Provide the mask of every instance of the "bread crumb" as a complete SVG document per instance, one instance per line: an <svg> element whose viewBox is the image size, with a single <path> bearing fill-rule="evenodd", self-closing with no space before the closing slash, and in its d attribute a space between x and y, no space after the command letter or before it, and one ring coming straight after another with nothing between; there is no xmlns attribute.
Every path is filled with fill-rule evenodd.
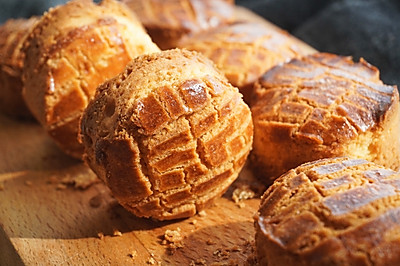
<svg viewBox="0 0 400 266"><path fill-rule="evenodd" d="M113 236L122 236L122 234L119 230L115 229L113 231Z"/></svg>
<svg viewBox="0 0 400 266"><path fill-rule="evenodd" d="M127 255L131 258L135 258L137 256L137 252L138 251L134 250L132 252Z"/></svg>
<svg viewBox="0 0 400 266"><path fill-rule="evenodd" d="M65 190L67 187L65 184L59 183L56 187L57 190Z"/></svg>
<svg viewBox="0 0 400 266"><path fill-rule="evenodd" d="M175 230L169 230L167 229L164 234L164 239L168 241L173 243L175 242L179 242L183 239L180 233L181 231L181 229L179 227Z"/></svg>
<svg viewBox="0 0 400 266"><path fill-rule="evenodd" d="M242 249L238 246L232 246L234 247L230 248L230 251L233 252L240 252Z"/></svg>
<svg viewBox="0 0 400 266"><path fill-rule="evenodd" d="M147 260L147 264L154 265L156 261L155 260L153 257L151 257Z"/></svg>
<svg viewBox="0 0 400 266"><path fill-rule="evenodd" d="M213 252L213 255L217 256L219 258L223 259L227 259L229 256L230 252L227 250L223 250L220 248L219 248Z"/></svg>
<svg viewBox="0 0 400 266"><path fill-rule="evenodd" d="M74 186L73 187L75 188L84 190L88 188L92 185L99 182L99 180L95 174L90 173L86 172L87 173L78 173L72 176L68 174L61 180L61 184Z"/></svg>
<svg viewBox="0 0 400 266"><path fill-rule="evenodd" d="M183 238L180 232L181 232L181 229L179 227L175 230L166 230L163 236L164 240L160 243L163 245L167 245L168 251L168 252L170 255L174 254L175 250L183 247L183 243L182 242Z"/></svg>
<svg viewBox="0 0 400 266"><path fill-rule="evenodd" d="M93 197L89 200L89 205L94 208L98 208L102 203L102 196L103 195L99 194Z"/></svg>
<svg viewBox="0 0 400 266"><path fill-rule="evenodd" d="M243 208L246 206L244 202L238 202L240 203L236 203L237 206L242 209Z"/></svg>
<svg viewBox="0 0 400 266"><path fill-rule="evenodd" d="M190 221L190 224L195 225L197 224L197 220L196 219L192 219L194 220Z"/></svg>
<svg viewBox="0 0 400 266"><path fill-rule="evenodd" d="M193 259L190 263L190 266L201 265L206 265L206 261L203 259L198 259L194 261Z"/></svg>
<svg viewBox="0 0 400 266"><path fill-rule="evenodd" d="M58 179L54 176L53 176L49 177L49 179L45 182L48 184L57 184L58 183Z"/></svg>
<svg viewBox="0 0 400 266"><path fill-rule="evenodd" d="M206 242L207 245L212 245L216 244L216 242L210 239L209 238Z"/></svg>
<svg viewBox="0 0 400 266"><path fill-rule="evenodd" d="M24 185L31 187L33 185L32 181L28 180L27 179L24 183L26 184Z"/></svg>
<svg viewBox="0 0 400 266"><path fill-rule="evenodd" d="M104 233L100 232L96 235L98 236L100 240L103 240L104 238Z"/></svg>
<svg viewBox="0 0 400 266"><path fill-rule="evenodd" d="M207 216L207 212L206 214L205 210L203 210L198 213L198 215L201 217L203 217Z"/></svg>
<svg viewBox="0 0 400 266"><path fill-rule="evenodd" d="M160 262L156 263L158 262L154 259L154 254L152 253L151 252L150 256L147 261L147 264L149 264L153 265L157 263L158 265L162 265L161 264Z"/></svg>
<svg viewBox="0 0 400 266"><path fill-rule="evenodd" d="M236 203L238 203L243 200L254 198L255 194L255 192L251 190L249 186L247 185L242 185L244 186L237 187L233 192L232 196L232 200ZM240 208L240 205L239 206Z"/></svg>

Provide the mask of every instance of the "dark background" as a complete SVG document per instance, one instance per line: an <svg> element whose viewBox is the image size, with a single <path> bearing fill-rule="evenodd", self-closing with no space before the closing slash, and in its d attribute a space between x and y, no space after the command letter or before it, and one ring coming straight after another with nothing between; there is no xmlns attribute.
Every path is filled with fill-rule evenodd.
<svg viewBox="0 0 400 266"><path fill-rule="evenodd" d="M359 57L364 57L367 61L378 67L381 71L381 77L386 84L400 84L400 0L236 0L237 4L247 7L303 40L318 50L340 54L353 56L357 61ZM2 23L10 17L28 17L32 15L40 15L51 6L62 4L66 0L0 0L0 22Z"/></svg>

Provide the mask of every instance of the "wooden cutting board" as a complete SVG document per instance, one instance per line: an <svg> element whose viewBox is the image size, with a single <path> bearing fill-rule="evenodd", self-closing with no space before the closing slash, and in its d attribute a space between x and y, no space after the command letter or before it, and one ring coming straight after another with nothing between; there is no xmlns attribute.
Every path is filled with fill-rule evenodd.
<svg viewBox="0 0 400 266"><path fill-rule="evenodd" d="M111 196L107 187L102 184L86 165L65 155L57 148L38 124L32 121L19 121L0 115L0 265L164 265L237 265L253 264L253 241L254 237L253 216L258 208L259 198L249 199L236 203L232 199L233 190L242 188L244 183L249 184L254 191L262 192L264 188L253 179L250 170L244 169L235 183L221 199L216 200L215 204L200 215L184 220L161 222L138 218L123 209ZM261 21L270 27L276 27L243 8L238 8L238 13L242 18ZM311 53L315 50L303 44Z"/></svg>
<svg viewBox="0 0 400 266"><path fill-rule="evenodd" d="M37 265L102 265L157 264L188 265L193 262L210 264L214 262L242 264L252 255L252 244L254 234L252 217L258 207L259 199L244 200L239 204L232 200L232 189L201 215L180 221L159 222L148 219L137 218L121 208L110 195L108 188L100 182L87 166L62 154L47 136L40 126L34 122L18 122L0 115L0 223L0 265ZM167 229L181 236L173 242L162 243ZM251 179L249 172L243 171L241 179ZM238 185L239 179L233 188Z"/></svg>

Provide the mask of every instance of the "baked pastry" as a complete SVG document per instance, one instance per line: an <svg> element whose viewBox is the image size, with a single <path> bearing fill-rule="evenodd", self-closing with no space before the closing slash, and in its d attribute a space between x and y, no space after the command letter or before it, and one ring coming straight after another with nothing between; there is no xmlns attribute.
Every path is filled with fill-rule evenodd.
<svg viewBox="0 0 400 266"><path fill-rule="evenodd" d="M400 173L361 159L352 159L345 157L340 158L325 159L305 164L291 170L277 179L262 197L259 210L255 217L256 237L256 250L259 264L271 266L278 265L296 266L321 265L400 265Z"/></svg>
<svg viewBox="0 0 400 266"><path fill-rule="evenodd" d="M228 83L225 77L202 55L184 50L175 49L138 57L132 61L120 75L104 83L84 113L81 123L82 141L85 147L85 161L108 186L119 203L134 214L141 217L150 217L160 220L167 220L188 217L205 208L215 198L220 196L237 177L246 160L252 144L253 125L249 108L242 99L237 89Z"/></svg>
<svg viewBox="0 0 400 266"><path fill-rule="evenodd" d="M142 23L153 40L161 49L166 49L175 48L178 40L185 35L217 27L234 21L234 5L233 1L221 0L121 0L125 3L137 14L139 19Z"/></svg>
<svg viewBox="0 0 400 266"><path fill-rule="evenodd" d="M243 95L247 103L250 99L254 83L259 77L272 67L278 64L283 63L293 58L302 56L308 54L309 50L303 49L301 45L296 45L299 41L290 36L287 32L276 28L267 27L263 23L242 21L220 27L183 38L178 43L178 47L184 48L200 52L212 60L217 66L227 77L230 83L238 88Z"/></svg>
<svg viewBox="0 0 400 266"><path fill-rule="evenodd" d="M252 111L255 130L252 163L266 183L271 183L273 179L302 163L322 158L341 156L347 156L369 160L395 170L399 169L400 162L399 123L399 95L396 87L385 85L379 80L379 71L362 59L357 63L353 62L350 57L345 57L324 53L318 53L299 59L295 59L281 66L275 67L263 75L255 86L255 93L252 102Z"/></svg>
<svg viewBox="0 0 400 266"><path fill-rule="evenodd" d="M158 47L154 44L132 12L124 4L111 0L105 0L100 4L96 4L89 0L76 0L55 8L44 14L35 26L26 41L24 51L26 55L23 76L25 85L23 92L25 101L33 114L59 146L67 153L77 158L81 158L83 151L83 147L77 140L80 116L94 94L96 87L106 80L120 73L131 59L141 54L159 51Z"/></svg>
<svg viewBox="0 0 400 266"><path fill-rule="evenodd" d="M2 112L12 116L28 118L32 116L25 103L22 97L22 78L23 54L21 50L23 43L37 19L35 16L29 19L10 19L0 27L0 82L1 86L0 91L0 108Z"/></svg>

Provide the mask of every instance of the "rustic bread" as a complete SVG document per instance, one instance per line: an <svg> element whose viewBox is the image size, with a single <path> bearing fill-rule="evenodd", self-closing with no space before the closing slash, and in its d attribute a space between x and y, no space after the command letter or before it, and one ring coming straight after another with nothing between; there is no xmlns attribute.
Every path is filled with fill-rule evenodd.
<svg viewBox="0 0 400 266"><path fill-rule="evenodd" d="M264 24L256 22L237 22L232 24L219 27L208 31L202 32L182 38L178 43L178 47L184 48L200 52L212 60L217 66L227 77L230 83L239 88L240 92L244 95L244 99L248 102L253 88L254 82L269 69L278 64L283 63L293 58L306 55L308 51L296 44L297 41L286 32L277 28L267 27Z"/></svg>
<svg viewBox="0 0 400 266"><path fill-rule="evenodd" d="M121 0L125 3L137 14L139 19L143 24L155 43L162 49L176 48L176 42L183 36L193 33L210 29L234 21L234 5L233 1L221 0Z"/></svg>
<svg viewBox="0 0 400 266"><path fill-rule="evenodd" d="M295 59L281 66L275 67L262 76L255 86L255 93L251 108L253 116L255 130L252 163L262 175L263 180L268 183L288 170L305 162L327 157L346 156L365 159L385 166L395 170L399 169L400 162L399 125L399 95L396 87L384 85L379 79L379 71L363 60L356 64L350 58L324 53L318 53L299 59Z"/></svg>
<svg viewBox="0 0 400 266"><path fill-rule="evenodd" d="M120 75L104 83L98 90L97 94L84 113L81 123L82 141L85 147L85 161L110 188L115 198L128 210L140 217L151 217L161 220L189 217L206 207L215 198L221 195L237 177L246 160L252 144L253 125L250 111L236 88L229 84L224 76L202 55L184 50L175 49L138 57L133 60Z"/></svg>
<svg viewBox="0 0 400 266"><path fill-rule="evenodd" d="M22 87L23 89L22 78L23 54L21 50L23 44L31 29L38 18L33 17L29 19L10 19L0 27L0 82L1 86L0 91L0 109L2 112L12 116L28 118L32 116L25 103L22 97Z"/></svg>
<svg viewBox="0 0 400 266"><path fill-rule="evenodd" d="M32 113L61 148L67 153L77 158L81 158L83 147L77 140L80 117L88 102L93 96L96 88L99 84L121 72L129 61L138 55L145 53L159 51L158 47L154 44L132 12L124 4L111 0L106 0L97 5L90 0L76 0L55 8L44 14L36 25L27 39L24 49L26 55L23 75L24 81L24 98Z"/></svg>
<svg viewBox="0 0 400 266"><path fill-rule="evenodd" d="M291 170L276 180L263 196L259 210L255 217L256 237L256 249L259 264L271 266L278 265L304 265L400 265L400 173L385 168L362 159L350 159L346 157L320 160L305 164Z"/></svg>

